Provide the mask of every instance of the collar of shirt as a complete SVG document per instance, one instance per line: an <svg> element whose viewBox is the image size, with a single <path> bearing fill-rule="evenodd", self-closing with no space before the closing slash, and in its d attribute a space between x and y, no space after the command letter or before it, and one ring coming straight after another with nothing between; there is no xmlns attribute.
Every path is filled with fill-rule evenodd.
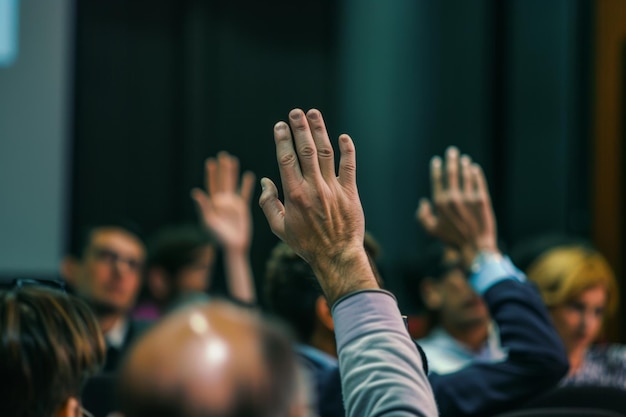
<svg viewBox="0 0 626 417"><path fill-rule="evenodd" d="M506 359L507 355L506 351L500 344L499 332L494 322L489 328L488 338L481 349L477 352L473 351L463 344L449 335L442 327L438 327L432 330L429 336L418 341L418 342L425 352L428 359L429 368L433 372L440 374L445 374L454 372L460 370L474 361L491 362L498 362Z"/></svg>
<svg viewBox="0 0 626 417"><path fill-rule="evenodd" d="M318 349L309 345L297 344L295 348L296 352L300 355L305 357L309 360L317 364L317 366L325 369L334 368L338 366L338 361L337 359Z"/></svg>
<svg viewBox="0 0 626 417"><path fill-rule="evenodd" d="M123 318L116 323L105 335L105 339L108 346L113 347L119 349L123 346L126 336L129 325L127 318Z"/></svg>

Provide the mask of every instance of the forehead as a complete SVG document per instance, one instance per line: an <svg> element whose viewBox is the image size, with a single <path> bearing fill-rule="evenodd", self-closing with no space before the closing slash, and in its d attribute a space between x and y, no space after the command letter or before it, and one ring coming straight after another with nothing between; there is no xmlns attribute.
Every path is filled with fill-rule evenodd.
<svg viewBox="0 0 626 417"><path fill-rule="evenodd" d="M599 285L586 289L574 296L568 301L572 301L581 303L589 305L602 305L606 304L608 296L606 287L602 285Z"/></svg>
<svg viewBox="0 0 626 417"><path fill-rule="evenodd" d="M138 257L143 257L145 251L143 243L135 236L129 232L123 229L114 227L107 227L103 228L98 228L92 231L89 239L89 243L88 247L104 247L114 249L127 255L130 255Z"/></svg>

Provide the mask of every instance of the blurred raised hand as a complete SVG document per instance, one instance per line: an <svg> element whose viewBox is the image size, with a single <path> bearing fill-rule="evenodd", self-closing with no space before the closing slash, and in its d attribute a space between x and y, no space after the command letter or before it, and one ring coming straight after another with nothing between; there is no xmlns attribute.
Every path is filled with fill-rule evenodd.
<svg viewBox="0 0 626 417"><path fill-rule="evenodd" d="M239 179L239 162L236 157L223 151L218 153L216 158L211 157L206 160L206 178L205 191L197 188L192 190L192 196L196 203L201 221L208 230L217 240L224 252L227 281L232 296L244 302L254 302L256 298L253 279L249 259L249 251L252 239L253 228L250 203L254 188L255 176L252 172L246 171Z"/></svg>
<svg viewBox="0 0 626 417"><path fill-rule="evenodd" d="M464 265L468 268L480 251L499 252L497 241L496 222L486 181L484 174L480 166L472 161L469 156L465 155L460 156L459 151L456 147L451 147L446 150L445 163L437 155L431 159L431 175L432 197L431 201L425 198L421 200L416 214L418 221L429 234L458 249L461 253Z"/></svg>

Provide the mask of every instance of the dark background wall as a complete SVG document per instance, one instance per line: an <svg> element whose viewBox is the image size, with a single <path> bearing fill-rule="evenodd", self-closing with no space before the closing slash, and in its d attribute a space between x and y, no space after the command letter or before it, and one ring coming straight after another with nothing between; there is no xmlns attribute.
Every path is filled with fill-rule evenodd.
<svg viewBox="0 0 626 417"><path fill-rule="evenodd" d="M401 307L408 312L416 310L412 298L404 294L398 278L427 240L413 218L418 199L429 194L428 159L454 144L486 168L503 243L510 246L523 238L546 231L573 233L598 240L592 181L598 162L594 163L594 78L597 74L595 1L490 0L433 2L355 0L306 2L234 0L150 0L76 1L74 12L74 40L71 174L68 235L63 244L67 248L85 224L123 218L134 219L148 235L166 223L196 221L189 190L203 183L203 160L223 149L240 157L242 167L262 176L278 179L271 127L294 107L321 109L334 140L341 132L351 133L357 145L359 187L369 228L384 248L380 263L391 289L399 292ZM275 241L256 202L252 207L255 225L252 259L257 285L261 286L265 259Z"/></svg>
<svg viewBox="0 0 626 417"><path fill-rule="evenodd" d="M193 220L195 215L188 191L202 182L202 160L223 148L240 157L242 166L261 176L277 177L271 132L273 124L294 107L322 109L333 137L345 131L355 138L358 153L360 189L367 218L367 226L383 245L382 265L394 289L396 268L410 262L425 240L413 218L419 197L428 195L428 159L453 144L483 164L489 177L503 241L510 242L546 228L589 234L588 192L580 185L589 174L580 154L590 137L587 130L591 25L590 7L584 1L436 2L325 1L306 3L279 1L271 4L248 1L176 1L136 2L119 0L77 3L76 83L73 226L111 216L130 216L150 232L164 223ZM275 241L255 203L254 272L260 281L267 252Z"/></svg>

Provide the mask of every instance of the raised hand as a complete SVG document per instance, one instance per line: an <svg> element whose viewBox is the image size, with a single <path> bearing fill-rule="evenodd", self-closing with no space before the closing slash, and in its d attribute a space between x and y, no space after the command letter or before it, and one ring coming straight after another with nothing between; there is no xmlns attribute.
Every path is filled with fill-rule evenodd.
<svg viewBox="0 0 626 417"><path fill-rule="evenodd" d="M289 124L279 121L274 128L276 150L284 196L284 204L279 200L277 186L269 179L263 178L261 182L263 190L260 199L260 204L273 232L309 263L316 274L330 304L343 295L359 289L378 288L363 245L365 226L364 216L356 185L356 166L355 147L350 137L344 134L339 137L340 158L338 176L335 169L334 154L321 113L313 108L305 115L301 109L293 109L289 115Z"/></svg>
<svg viewBox="0 0 626 417"><path fill-rule="evenodd" d="M254 187L255 177L253 173L248 171L243 174L239 188L239 163L237 158L225 152L219 152L217 158L207 158L206 163L206 192L199 189L193 189L192 196L197 204L202 222L205 226L216 238L220 244L225 250L240 251L248 251L252 237L252 221L250 203Z"/></svg>
<svg viewBox="0 0 626 417"><path fill-rule="evenodd" d="M479 251L498 252L496 226L495 218L484 174L480 166L472 162L468 155L459 156L458 148L450 147L446 153L445 168L440 157L434 157L431 162L432 203L425 199L421 200L416 214L419 222L429 234L460 250L465 267L469 267Z"/></svg>

